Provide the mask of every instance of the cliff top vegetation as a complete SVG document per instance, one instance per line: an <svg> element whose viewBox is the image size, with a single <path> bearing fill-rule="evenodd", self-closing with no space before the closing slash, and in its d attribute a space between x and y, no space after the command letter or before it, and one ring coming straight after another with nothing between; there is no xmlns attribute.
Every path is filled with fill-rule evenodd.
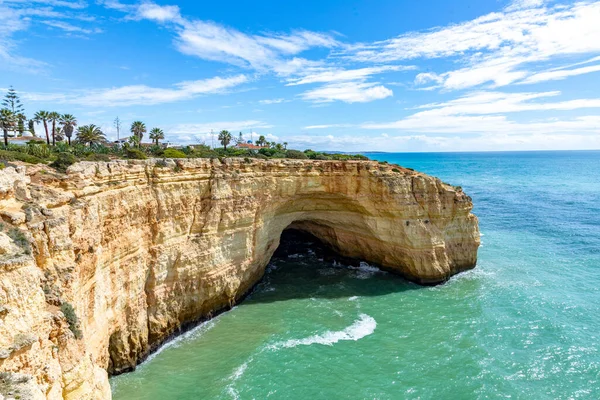
<svg viewBox="0 0 600 400"><path fill-rule="evenodd" d="M236 137L226 130L219 131L217 138L222 147L215 148L202 144L179 146L168 143L161 143L165 138L165 133L161 128L155 127L149 130L150 143L142 142L144 135L149 131L143 121L133 121L129 130L132 136L112 142L108 140L100 127L93 124L79 126L75 115L40 110L29 118L25 115L24 108L15 90L11 87L2 102L0 112L0 129L3 133L3 145L0 145L0 168L14 161L36 164L48 164L63 173L69 166L78 161L109 161L113 159L176 158L213 158L232 157L270 159L280 158L326 160L369 160L366 156L358 154L327 153L310 150L301 151L288 148L288 143L269 142L263 134L254 142L246 140L241 132ZM35 130L36 123L44 128L45 137L38 137ZM118 132L122 129L120 118L116 118L115 127Z"/></svg>

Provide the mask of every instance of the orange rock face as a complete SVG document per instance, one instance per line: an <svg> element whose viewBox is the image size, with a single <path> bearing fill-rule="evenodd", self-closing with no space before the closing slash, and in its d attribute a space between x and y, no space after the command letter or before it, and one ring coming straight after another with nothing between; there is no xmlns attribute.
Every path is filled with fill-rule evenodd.
<svg viewBox="0 0 600 400"><path fill-rule="evenodd" d="M67 176L32 180L21 170L10 168L0 171L0 215L7 224L21 231L27 241L16 241L11 235L0 233L0 303L0 370L29 376L39 399L109 399L108 374L130 370L156 347L183 326L234 304L261 278L285 228L297 228L311 233L345 256L359 258L422 284L441 283L454 274L475 267L480 234L469 196L431 176L366 161L250 160L234 159L143 161L83 162L70 166ZM58 306L70 303L78 316L82 339L76 339Z"/></svg>

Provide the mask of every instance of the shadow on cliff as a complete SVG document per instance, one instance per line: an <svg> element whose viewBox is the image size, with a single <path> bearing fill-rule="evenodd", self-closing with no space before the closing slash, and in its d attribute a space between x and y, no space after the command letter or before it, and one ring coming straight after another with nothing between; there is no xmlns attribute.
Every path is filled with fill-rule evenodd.
<svg viewBox="0 0 600 400"><path fill-rule="evenodd" d="M308 233L294 229L290 229L283 232L279 246L272 258L263 279L258 283L245 300L244 304L262 303L311 298L319 299L349 298L355 296L384 296L388 294L412 290L422 290L423 286L412 283L399 276L382 271L373 266L358 260L346 258L338 254L314 236Z"/></svg>

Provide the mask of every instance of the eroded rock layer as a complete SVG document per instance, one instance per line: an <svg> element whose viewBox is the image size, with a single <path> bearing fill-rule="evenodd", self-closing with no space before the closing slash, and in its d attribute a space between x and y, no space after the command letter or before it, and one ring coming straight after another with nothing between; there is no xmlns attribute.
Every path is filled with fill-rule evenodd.
<svg viewBox="0 0 600 400"><path fill-rule="evenodd" d="M72 166L65 177L41 171L28 175L23 168L0 170L0 214L5 224L0 235L0 370L40 399L109 399L108 373L126 372L184 324L204 318L235 303L260 279L284 229L295 228L311 233L345 256L363 259L420 283L439 283L458 272L475 267L479 240L477 218L471 214L472 200L460 190L432 177L409 170L370 162L301 161L289 160L178 160L115 161L108 163L82 162ZM72 304L82 336L78 340L64 315L64 304Z"/></svg>

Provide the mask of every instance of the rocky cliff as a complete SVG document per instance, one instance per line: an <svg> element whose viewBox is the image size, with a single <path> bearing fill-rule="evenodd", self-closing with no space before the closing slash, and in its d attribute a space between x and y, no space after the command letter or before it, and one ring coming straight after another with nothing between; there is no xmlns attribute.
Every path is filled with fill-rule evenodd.
<svg viewBox="0 0 600 400"><path fill-rule="evenodd" d="M479 237L476 217L471 214L472 200L458 188L442 183L439 179L406 169L371 162L351 161L346 162L285 160L198 159L180 160L115 161L108 163L81 162L70 167L66 176L41 169L7 168L0 170L0 215L3 221L0 233L0 372L0 390L27 393L27 399L110 399L107 373L119 373L133 368L145 356L183 326L234 304L260 279L284 229L297 228L311 233L343 255L362 259L421 283L440 283L456 273L475 266Z"/></svg>

